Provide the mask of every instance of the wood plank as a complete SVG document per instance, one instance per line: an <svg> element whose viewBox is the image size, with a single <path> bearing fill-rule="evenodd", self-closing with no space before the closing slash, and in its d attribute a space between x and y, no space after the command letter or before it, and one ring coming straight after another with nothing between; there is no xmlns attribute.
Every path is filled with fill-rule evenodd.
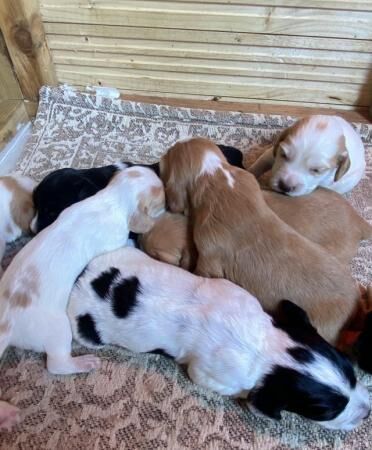
<svg viewBox="0 0 372 450"><path fill-rule="evenodd" d="M24 104L22 100L6 100L1 102L0 103L0 150L4 147L9 140L13 137L19 124L26 122L29 120Z"/></svg>
<svg viewBox="0 0 372 450"><path fill-rule="evenodd" d="M221 76L198 74L166 74L162 72L157 73L153 71L150 76L145 76L141 71L128 73L117 69L106 69L91 67L61 66L57 65L56 69L59 80L66 83L85 85L90 84L112 86L122 89L144 90L162 92L171 92L181 94L194 94L242 98L279 100L337 104L344 105L369 106L369 92L367 87L358 85L303 81L297 82L295 88L292 80L265 79L257 78Z"/></svg>
<svg viewBox="0 0 372 450"><path fill-rule="evenodd" d="M259 3L261 6L280 7L299 7L303 8L326 9L361 11L372 11L372 2L367 0L366 1L352 0L307 0L306 2L303 0L260 0L255 3L254 1L250 0L201 0L197 1L193 0L167 0L175 3L179 2L184 3L203 3L222 4L220 3L239 5L254 5Z"/></svg>
<svg viewBox="0 0 372 450"><path fill-rule="evenodd" d="M23 98L23 96L17 80L10 63L8 55L2 35L0 34L0 93L0 101L10 99L14 100Z"/></svg>
<svg viewBox="0 0 372 450"><path fill-rule="evenodd" d="M185 59L181 58L134 55L128 55L79 51L53 50L53 57L55 64L62 65L89 66L105 68L119 68L128 72L133 69L137 70L189 73L196 73L241 76L301 80L362 84L368 82L369 69L342 68L332 67L322 67L311 65L296 65L254 62L194 59L190 58Z"/></svg>
<svg viewBox="0 0 372 450"><path fill-rule="evenodd" d="M228 31L310 36L337 37L341 38L350 37L357 39L372 39L372 12L303 9L299 8L276 8L227 4L211 4L138 1L126 1L86 0L78 2L69 0L43 0L40 5L45 22L66 22L114 25L172 28L194 30Z"/></svg>
<svg viewBox="0 0 372 450"><path fill-rule="evenodd" d="M232 44L244 46L283 47L322 50L354 51L371 53L371 40L358 40L349 38L343 39L322 38L314 37L248 33L239 33L232 31L211 31L195 30L191 33L187 30L147 27L119 26L66 23L44 22L44 26L47 34L71 35L89 37L95 36L122 39L143 39L155 41L188 42L218 44Z"/></svg>
<svg viewBox="0 0 372 450"><path fill-rule="evenodd" d="M241 45L199 43L167 42L142 39L135 40L110 38L58 35L48 35L48 42L51 50L92 51L96 52L132 55L161 56L167 57L212 59L275 63L295 64L339 67L370 68L371 62L371 55L367 53L330 51L266 47L258 46L239 46Z"/></svg>
<svg viewBox="0 0 372 450"><path fill-rule="evenodd" d="M26 98L36 100L38 97L39 88L44 84L56 84L56 77L50 53L45 38L42 20L39 11L38 0L2 0L0 3L0 27L2 32L23 94Z"/></svg>

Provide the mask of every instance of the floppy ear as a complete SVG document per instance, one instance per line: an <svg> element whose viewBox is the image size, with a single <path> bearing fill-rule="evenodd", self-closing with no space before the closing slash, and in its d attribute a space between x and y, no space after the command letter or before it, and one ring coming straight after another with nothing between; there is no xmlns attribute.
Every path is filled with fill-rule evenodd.
<svg viewBox="0 0 372 450"><path fill-rule="evenodd" d="M284 395L280 392L274 392L269 386L265 385L252 391L249 397L249 402L252 408L252 412L256 411L275 420L281 420L281 413L285 408Z"/></svg>
<svg viewBox="0 0 372 450"><path fill-rule="evenodd" d="M130 231L134 233L138 233L142 234L148 232L153 226L155 222L153 219L143 212L141 211L136 211L131 217L129 221L129 227Z"/></svg>
<svg viewBox="0 0 372 450"><path fill-rule="evenodd" d="M288 300L281 300L278 306L276 311L273 315L276 322L282 326L289 326L294 325L297 327L308 327L312 325L306 312L300 307L292 302Z"/></svg>
<svg viewBox="0 0 372 450"><path fill-rule="evenodd" d="M337 169L334 177L334 181L338 181L348 170L349 169L351 164L348 152L346 146L345 138L346 137L342 136L340 143L341 150L337 157Z"/></svg>
<svg viewBox="0 0 372 450"><path fill-rule="evenodd" d="M175 183L168 183L165 189L165 192L167 204L170 211L176 213L184 213L187 207L187 194L185 189L181 182L177 184Z"/></svg>
<svg viewBox="0 0 372 450"><path fill-rule="evenodd" d="M87 198L96 194L99 190L99 189L94 183L89 180L85 178L79 178L81 179L75 181L73 184L74 189L76 189L77 193L77 201L81 201Z"/></svg>

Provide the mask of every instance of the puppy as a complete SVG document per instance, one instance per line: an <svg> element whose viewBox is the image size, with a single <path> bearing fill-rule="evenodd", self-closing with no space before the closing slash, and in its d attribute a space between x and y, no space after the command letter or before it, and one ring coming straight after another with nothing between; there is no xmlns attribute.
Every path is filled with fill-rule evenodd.
<svg viewBox="0 0 372 450"><path fill-rule="evenodd" d="M120 170L127 166L121 163L98 168L84 169L63 168L50 173L37 185L33 192L33 200L36 212L35 216L31 224L31 230L36 234L55 221L62 211L73 204L85 199L96 194L100 190L105 188L113 176Z"/></svg>
<svg viewBox="0 0 372 450"><path fill-rule="evenodd" d="M361 240L372 238L372 226L362 218L342 196L328 189L319 188L308 196L296 197L290 197L271 191L261 191L268 206L286 223L293 228L301 235L318 244L343 263L349 264L357 252ZM191 222L185 215L167 212L156 220L155 224L150 231L139 237L139 245L141 249L155 259L193 271L195 266L197 254L193 240Z"/></svg>
<svg viewBox="0 0 372 450"><path fill-rule="evenodd" d="M21 234L28 231L34 214L32 198L32 191L36 184L32 179L24 176L14 174L12 175L0 177L0 213L1 217L0 230L0 264L5 252L6 244L15 240L21 236ZM0 265L0 277L2 274L2 269Z"/></svg>
<svg viewBox="0 0 372 450"><path fill-rule="evenodd" d="M271 188L291 196L299 196L308 194L318 187L326 187L341 194L348 192L356 186L364 174L365 168L365 150L360 137L350 124L340 117L335 116L313 115L302 118L281 133L274 146L270 146L264 153L248 170L257 177L272 168L272 175L270 181Z"/></svg>
<svg viewBox="0 0 372 450"><path fill-rule="evenodd" d="M318 245L300 235L277 216L268 206L254 176L247 172L229 165L219 150L211 141L199 137L172 147L160 162L160 172L165 185L168 206L171 211L180 213L189 210L193 221L193 236L198 256L195 273L207 277L225 278L240 285L256 296L267 311L274 311L281 298L289 298L305 310L323 338L335 344L340 332L354 316L359 306L360 292L346 266Z"/></svg>
<svg viewBox="0 0 372 450"><path fill-rule="evenodd" d="M91 355L71 357L71 330L66 311L69 296L75 280L91 259L100 254L117 248L126 244L129 231L146 232L153 224L153 217L164 211L164 191L161 181L151 170L140 167L133 167L119 172L104 190L78 204L72 206L64 211L54 223L40 233L23 248L15 257L0 282L0 356L9 345L46 353L48 371L55 374L69 374L89 371L99 366L99 359ZM0 407L0 425L8 426L17 421L14 407L3 403Z"/></svg>
<svg viewBox="0 0 372 450"><path fill-rule="evenodd" d="M357 426L369 415L370 408L367 389L356 381L352 366L346 357L338 352L319 336L303 310L289 301L282 302L275 320L265 313L252 295L228 281L221 279L203 279L173 266L155 261L136 249L124 248L95 258L88 266L72 290L68 310L74 337L85 346L98 347L107 344L121 345L135 352L162 351L187 366L188 374L193 382L224 395L248 397L251 409L275 419L280 419L282 411L287 410L301 415L331 429L350 430Z"/></svg>
<svg viewBox="0 0 372 450"><path fill-rule="evenodd" d="M135 165L128 162L118 162L118 163L98 168L82 169L65 168L57 170L47 175L34 190L33 197L36 213L31 225L31 230L36 234L56 220L60 213L69 206L95 194L100 190L107 186L112 177L117 171L126 167L131 167ZM242 167L243 155L241 151L233 147L222 145L218 146L231 164ZM150 165L138 165L149 168L159 175L159 163L155 163ZM136 240L136 236L132 233L131 237Z"/></svg>
<svg viewBox="0 0 372 450"><path fill-rule="evenodd" d="M187 217L181 214L177 214L166 212L156 220L154 226L146 233L139 237L138 242L141 249L151 256L156 259L173 265L178 266L190 271L194 269L196 261L196 250L193 241L192 234L192 230Z"/></svg>

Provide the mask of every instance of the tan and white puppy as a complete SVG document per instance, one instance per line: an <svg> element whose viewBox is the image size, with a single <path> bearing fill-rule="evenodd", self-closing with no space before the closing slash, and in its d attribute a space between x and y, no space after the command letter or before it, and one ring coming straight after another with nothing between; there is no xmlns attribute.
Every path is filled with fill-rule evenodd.
<svg viewBox="0 0 372 450"><path fill-rule="evenodd" d="M318 187L326 187L342 194L352 190L359 182L365 172L365 150L360 137L350 124L339 116L311 115L298 120L291 126L282 132L274 145L269 147L263 154L248 170L258 178L265 172L272 169L270 184L273 189L291 196L299 196L308 194Z"/></svg>
<svg viewBox="0 0 372 450"><path fill-rule="evenodd" d="M163 184L152 170L136 166L123 170L113 177L108 186L93 196L71 206L62 212L56 221L43 230L18 253L4 274L0 282L0 357L8 345L46 353L48 371L55 374L69 374L89 371L99 366L99 359L91 355L72 357L71 352L72 333L66 310L71 289L76 279L92 258L98 255L118 248L126 244L129 231L144 233L153 225L153 218L164 211L165 202ZM8 403L0 402L0 428L8 428L18 421L18 410Z"/></svg>
<svg viewBox="0 0 372 450"><path fill-rule="evenodd" d="M36 185L35 181L28 177L16 174L0 177L0 214L1 218L0 227L0 264L5 252L6 244L11 242L20 237L23 232L28 232L31 221L34 215L34 210L32 198L32 191ZM0 277L2 274L2 268L0 265Z"/></svg>

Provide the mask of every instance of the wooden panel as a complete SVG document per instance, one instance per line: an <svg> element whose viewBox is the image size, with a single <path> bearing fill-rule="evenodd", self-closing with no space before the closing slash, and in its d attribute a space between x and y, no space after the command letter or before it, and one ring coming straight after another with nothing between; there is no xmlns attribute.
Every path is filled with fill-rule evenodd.
<svg viewBox="0 0 372 450"><path fill-rule="evenodd" d="M201 0L197 1L193 0L167 0L175 3L179 2L184 3L209 3L218 4L225 3L237 5L254 5L259 3L261 6L280 7L300 7L304 8L327 9L363 11L372 11L372 2L367 0L366 1L352 0L278 0L260 0L255 2L251 0Z"/></svg>
<svg viewBox="0 0 372 450"><path fill-rule="evenodd" d="M265 79L250 77L238 77L197 74L168 74L153 71L147 76L141 71L133 71L129 72L116 69L107 70L100 68L92 67L62 66L57 65L56 70L61 81L74 84L78 83L84 85L89 84L114 86L120 89L141 90L155 92L165 92L219 96L222 90L227 97L298 101L298 91L301 91L301 98L303 102L350 104L364 106L368 105L368 90L363 86L352 84L325 83L302 81L296 83L296 90L291 80Z"/></svg>
<svg viewBox="0 0 372 450"><path fill-rule="evenodd" d="M129 1L83 0L78 2L69 0L45 0L40 2L44 19L48 22L64 22L151 27L174 28L178 29L246 32L309 36L340 37L350 36L356 39L372 39L372 12L298 8L277 8L230 4L222 4L152 1Z"/></svg>
<svg viewBox="0 0 372 450"><path fill-rule="evenodd" d="M0 102L0 150L4 147L8 140L12 138L16 131L18 124L29 121L28 115L25 108L22 100L8 100Z"/></svg>
<svg viewBox="0 0 372 450"><path fill-rule="evenodd" d="M54 50L53 54L54 62L59 65L91 66L105 68L119 68L129 74L132 69L145 71L144 76L149 71L156 71L229 75L239 77L243 76L300 80L333 82L362 84L368 81L369 69L364 69L329 67L323 67L312 65L284 64L220 60L208 60L188 58L181 58L135 55L129 55L79 51Z"/></svg>
<svg viewBox="0 0 372 450"><path fill-rule="evenodd" d="M216 44L220 45L227 44L231 44L243 46L252 46L285 47L303 49L350 51L371 53L372 42L368 40L358 40L350 38L339 39L298 36L264 34L252 33L239 33L231 31L213 31L193 30L192 33L188 30L161 28L125 26L114 26L98 24L95 25L89 24L65 23L48 22L44 23L47 34L71 35L88 37L95 36L106 37L118 39L142 39L154 41L187 42Z"/></svg>
<svg viewBox="0 0 372 450"><path fill-rule="evenodd" d="M134 54L152 56L171 56L188 59L195 58L248 61L293 64L308 64L321 66L344 67L369 68L371 64L371 55L367 53L351 52L328 51L274 47L250 46L194 43L170 42L147 40L129 40L112 38L69 36L50 35L47 39L52 50L69 50L76 51L83 50L107 53Z"/></svg>
<svg viewBox="0 0 372 450"><path fill-rule="evenodd" d="M11 66L8 56L3 38L0 32L0 35L0 94L0 101L10 99L14 100L18 99L22 99L22 93L17 80Z"/></svg>
<svg viewBox="0 0 372 450"><path fill-rule="evenodd" d="M38 0L0 0L0 27L4 37L22 92L26 98L35 100L38 96L39 89L44 84L56 84L56 78L49 50L46 43L42 21L39 12Z"/></svg>

